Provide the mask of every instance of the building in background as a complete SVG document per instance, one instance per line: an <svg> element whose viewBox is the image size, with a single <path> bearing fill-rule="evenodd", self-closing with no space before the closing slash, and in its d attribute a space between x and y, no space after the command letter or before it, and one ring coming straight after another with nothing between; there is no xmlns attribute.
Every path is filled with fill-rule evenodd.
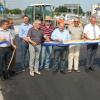
<svg viewBox="0 0 100 100"><path fill-rule="evenodd" d="M94 15L95 15L100 18L100 3L96 4L93 4L92 7L91 14Z"/></svg>
<svg viewBox="0 0 100 100"><path fill-rule="evenodd" d="M80 4L64 4L65 7L69 10L71 10L69 11L73 14L75 9L78 9L79 10ZM77 14L79 14L79 11L78 12Z"/></svg>

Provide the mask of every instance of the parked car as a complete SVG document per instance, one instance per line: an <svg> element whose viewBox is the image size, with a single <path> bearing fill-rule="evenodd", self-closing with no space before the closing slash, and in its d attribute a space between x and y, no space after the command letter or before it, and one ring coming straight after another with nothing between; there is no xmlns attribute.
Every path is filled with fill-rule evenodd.
<svg viewBox="0 0 100 100"><path fill-rule="evenodd" d="M65 21L66 25L68 25L72 24L74 19L80 16L73 14L66 14L65 17Z"/></svg>

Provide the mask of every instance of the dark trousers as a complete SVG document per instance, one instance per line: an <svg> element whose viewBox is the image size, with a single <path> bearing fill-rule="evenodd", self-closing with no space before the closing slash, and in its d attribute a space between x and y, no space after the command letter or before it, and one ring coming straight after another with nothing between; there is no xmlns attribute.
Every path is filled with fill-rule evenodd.
<svg viewBox="0 0 100 100"><path fill-rule="evenodd" d="M10 47L0 47L0 77L2 74L4 70L6 73L8 65L9 64L12 53L11 52Z"/></svg>
<svg viewBox="0 0 100 100"><path fill-rule="evenodd" d="M53 71L60 69L58 70L65 70L65 64L67 57L67 55L68 47L54 46L53 49L52 53L53 63L53 69L52 67Z"/></svg>
<svg viewBox="0 0 100 100"><path fill-rule="evenodd" d="M97 50L98 44L88 44L87 47L87 56L86 69L90 68L89 67L93 68L94 61L96 56L96 52Z"/></svg>
<svg viewBox="0 0 100 100"><path fill-rule="evenodd" d="M27 43L22 39L20 37L21 49L21 67L24 68L26 67L29 62L26 60L27 51L29 54L28 50L29 46L28 43Z"/></svg>

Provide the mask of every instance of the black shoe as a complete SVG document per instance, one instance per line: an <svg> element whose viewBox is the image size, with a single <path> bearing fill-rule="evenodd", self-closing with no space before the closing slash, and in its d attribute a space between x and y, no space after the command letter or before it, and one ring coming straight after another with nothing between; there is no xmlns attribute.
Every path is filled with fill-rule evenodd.
<svg viewBox="0 0 100 100"><path fill-rule="evenodd" d="M43 68L39 68L39 71L43 71L45 69Z"/></svg>
<svg viewBox="0 0 100 100"><path fill-rule="evenodd" d="M95 71L95 69L91 67L88 68L90 69L88 70Z"/></svg>
<svg viewBox="0 0 100 100"><path fill-rule="evenodd" d="M52 73L55 74L59 71L57 70L53 70Z"/></svg>
<svg viewBox="0 0 100 100"><path fill-rule="evenodd" d="M50 68L45 68L45 71L50 71Z"/></svg>
<svg viewBox="0 0 100 100"><path fill-rule="evenodd" d="M85 69L85 72L89 72L90 71L89 67L88 69Z"/></svg>
<svg viewBox="0 0 100 100"><path fill-rule="evenodd" d="M16 75L16 71L13 71L9 70L9 75L12 76Z"/></svg>
<svg viewBox="0 0 100 100"><path fill-rule="evenodd" d="M5 80L3 76L0 76L0 81L4 81Z"/></svg>
<svg viewBox="0 0 100 100"><path fill-rule="evenodd" d="M10 78L9 72L7 71L3 71L3 76L4 80L6 80Z"/></svg>
<svg viewBox="0 0 100 100"><path fill-rule="evenodd" d="M60 73L65 74L67 73L63 70L60 70Z"/></svg>

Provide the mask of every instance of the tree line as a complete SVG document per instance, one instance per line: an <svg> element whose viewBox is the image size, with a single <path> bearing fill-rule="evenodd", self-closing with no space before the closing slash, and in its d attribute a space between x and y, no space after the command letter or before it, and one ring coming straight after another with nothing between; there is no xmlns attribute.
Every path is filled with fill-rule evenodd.
<svg viewBox="0 0 100 100"><path fill-rule="evenodd" d="M60 15L62 13L72 13L82 15L84 14L84 12L83 10L80 5L77 9L70 10L72 9L68 9L67 7L63 6L59 6L55 8L54 12L56 15Z"/></svg>
<svg viewBox="0 0 100 100"><path fill-rule="evenodd" d="M62 13L71 13L72 11L72 10L67 8L68 7L63 6L59 6L55 8L53 12L55 13L53 14L60 15ZM18 8L14 9L11 9L5 8L5 11L3 11L7 14L21 14L22 12L22 10ZM77 9L73 9L73 12L73 13L83 15L84 13L83 9L82 9L80 5ZM1 4L0 2L0 6L3 6L2 2ZM1 11L0 11L1 14L3 12Z"/></svg>

